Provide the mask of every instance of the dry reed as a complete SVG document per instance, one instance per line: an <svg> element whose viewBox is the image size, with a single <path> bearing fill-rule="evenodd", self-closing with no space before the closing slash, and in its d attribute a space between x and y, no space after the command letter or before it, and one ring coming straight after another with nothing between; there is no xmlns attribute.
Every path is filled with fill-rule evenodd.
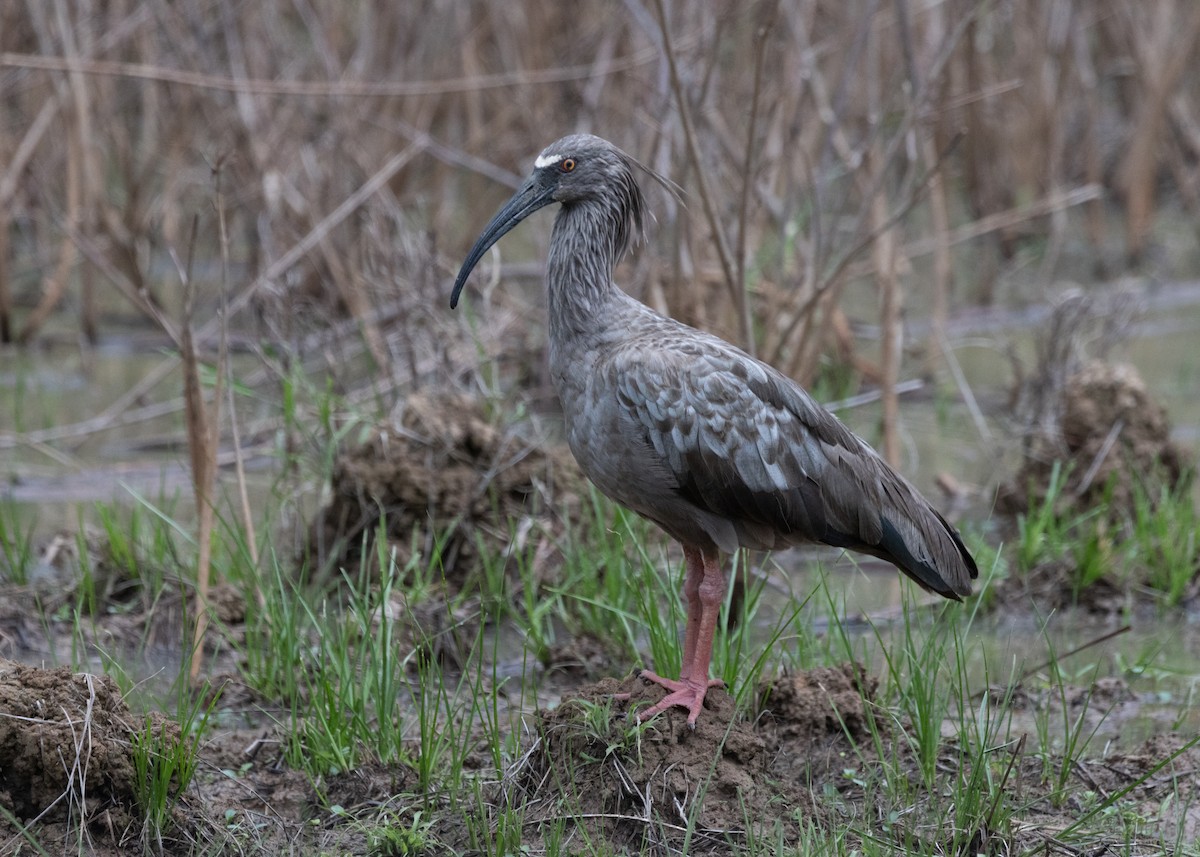
<svg viewBox="0 0 1200 857"><path fill-rule="evenodd" d="M503 266L504 287L487 293L489 320L480 348L464 345L463 318L444 311L446 279L486 216L551 137L579 129L605 135L690 190L684 206L658 193L654 251L636 255L621 275L629 290L667 311L739 340L802 381L812 381L826 352L868 369L878 362L886 385L899 377L900 312L933 312L932 344L956 307L1004 299L1004 276L1028 238L1046 239L1040 275L1048 281L1102 261L1145 257L1157 209L1200 202L1200 67L1187 62L1200 38L1200 14L1192 0L1141 0L883 3L872 0L688 4L651 0L611 0L582 6L534 0L512 15L480 1L344 4L74 3L49 4L6 4L0 16L0 341L35 342L66 307L79 313L85 336L105 336L106 318L123 302L157 325L180 314L179 296L165 288L168 248L182 246L194 218L198 316L227 300L223 317L234 340L280 342L303 362L318 354L335 374L366 352L381 390L460 381L501 355L510 374L542 383L539 330L520 321L540 298L537 266ZM871 305L847 302L853 285L874 280L885 286L882 350L846 334ZM208 165L219 159L228 196L221 226L212 212ZM209 321L194 330L197 349L213 348L221 325ZM1124 247L1113 250L1109 217L1123 221ZM169 366L149 372L143 394L172 374ZM534 230L523 239L543 251L548 230ZM340 330L336 355L322 335Z"/></svg>

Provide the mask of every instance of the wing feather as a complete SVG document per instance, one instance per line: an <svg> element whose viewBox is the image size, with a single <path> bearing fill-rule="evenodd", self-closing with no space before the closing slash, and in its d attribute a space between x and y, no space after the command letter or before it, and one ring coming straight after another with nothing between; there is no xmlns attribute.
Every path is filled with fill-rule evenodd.
<svg viewBox="0 0 1200 857"><path fill-rule="evenodd" d="M718 339L706 337L698 343L693 335L683 347L628 348L609 363L613 388L631 424L643 433L676 483L669 488L700 513L730 522L745 547L773 548L786 543L819 542L869 553L893 562L924 587L951 597L967 593L976 567L957 534L912 486L869 447L791 380Z"/></svg>

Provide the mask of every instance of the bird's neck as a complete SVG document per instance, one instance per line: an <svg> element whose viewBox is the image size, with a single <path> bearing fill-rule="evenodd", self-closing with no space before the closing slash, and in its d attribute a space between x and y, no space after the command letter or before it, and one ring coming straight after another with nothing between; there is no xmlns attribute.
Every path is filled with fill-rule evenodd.
<svg viewBox="0 0 1200 857"><path fill-rule="evenodd" d="M612 281L613 270L625 250L626 243L620 211L595 201L562 205L555 220L546 272L549 294L551 336L570 337L599 329L609 320L612 301L621 294Z"/></svg>

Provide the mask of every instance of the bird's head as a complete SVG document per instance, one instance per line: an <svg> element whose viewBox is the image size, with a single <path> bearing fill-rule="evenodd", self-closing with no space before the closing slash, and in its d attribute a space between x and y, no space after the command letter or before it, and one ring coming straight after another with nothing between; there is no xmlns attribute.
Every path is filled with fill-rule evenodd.
<svg viewBox="0 0 1200 857"><path fill-rule="evenodd" d="M450 304L454 308L469 275L482 256L504 235L532 213L554 202L568 206L596 203L612 216L610 229L615 251L622 254L631 236L642 232L645 207L643 198L634 176L634 166L642 169L664 184L663 180L607 140L588 134L566 136L545 148L535 160L533 171L512 197L496 214L475 243L456 278Z"/></svg>

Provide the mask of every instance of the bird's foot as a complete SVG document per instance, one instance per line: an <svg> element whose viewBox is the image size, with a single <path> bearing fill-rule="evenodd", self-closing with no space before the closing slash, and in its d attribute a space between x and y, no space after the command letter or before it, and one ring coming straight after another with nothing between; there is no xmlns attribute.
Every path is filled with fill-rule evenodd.
<svg viewBox="0 0 1200 857"><path fill-rule="evenodd" d="M681 707L688 710L687 724L693 728L701 710L706 693L711 688L725 686L723 681L716 679L693 680L689 678L675 680L662 677L648 670L643 670L639 674L641 678L659 685L668 691L667 695L653 706L638 713L639 722L643 722L673 707Z"/></svg>

